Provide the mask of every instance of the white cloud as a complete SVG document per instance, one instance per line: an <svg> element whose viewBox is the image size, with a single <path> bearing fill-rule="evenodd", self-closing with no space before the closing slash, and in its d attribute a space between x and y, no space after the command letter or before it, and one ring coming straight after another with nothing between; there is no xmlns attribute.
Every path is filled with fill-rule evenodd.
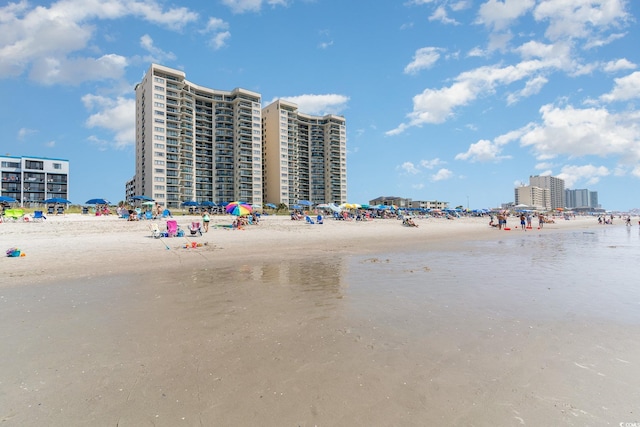
<svg viewBox="0 0 640 427"><path fill-rule="evenodd" d="M508 156L502 156L501 154L503 145L495 141L484 140L480 140L477 142L470 145L468 150L464 153L460 153L455 156L455 160L467 160L473 162L493 162L508 158Z"/></svg>
<svg viewBox="0 0 640 427"><path fill-rule="evenodd" d="M32 79L45 84L61 83L66 84L76 84L86 80L118 79L122 74L127 62L122 56L114 54L104 54L97 58L88 57L81 52L86 49L94 36L95 28L93 21L118 19L129 16L147 21L176 30L197 19L198 15L185 8L175 8L163 10L162 6L153 0L137 1L113 0L59 0L48 7L40 6L31 8L27 2L14 3L0 8L0 75L4 77L13 77L21 75L28 71Z"/></svg>
<svg viewBox="0 0 640 427"><path fill-rule="evenodd" d="M415 175L420 173L420 170L411 162L404 162L403 164L398 167L403 171L408 174Z"/></svg>
<svg viewBox="0 0 640 427"><path fill-rule="evenodd" d="M637 71L624 77L614 79L615 84L613 90L610 92L601 96L600 99L606 102L624 101L631 99L640 98L640 71Z"/></svg>
<svg viewBox="0 0 640 427"><path fill-rule="evenodd" d="M535 4L534 0L489 0L480 6L476 23L483 24L488 27L492 27L496 31L501 31L508 27L511 23L530 10Z"/></svg>
<svg viewBox="0 0 640 427"><path fill-rule="evenodd" d="M616 60L607 62L603 67L604 71L610 73L622 70L627 70L634 69L638 66L625 58L623 58Z"/></svg>
<svg viewBox="0 0 640 427"><path fill-rule="evenodd" d="M200 32L206 34L213 33L210 39L209 44L214 50L218 50L226 46L231 34L228 30L230 25L225 21L219 18L214 17L210 17L204 30Z"/></svg>
<svg viewBox="0 0 640 427"><path fill-rule="evenodd" d="M348 97L344 95L334 94L315 95L311 94L289 97L281 97L281 99L292 102L298 105L299 111L308 114L318 115L333 114L339 114L347 108Z"/></svg>
<svg viewBox="0 0 640 427"><path fill-rule="evenodd" d="M428 19L430 21L438 21L444 24L449 24L458 25L458 22L454 19L448 17L445 7L441 5L440 7L439 5Z"/></svg>
<svg viewBox="0 0 640 427"><path fill-rule="evenodd" d="M20 128L18 132L17 139L21 141L25 139L29 136L36 133L37 131L32 129L24 128Z"/></svg>
<svg viewBox="0 0 640 427"><path fill-rule="evenodd" d="M507 103L510 105L516 103L522 98L528 97L535 94L539 93L542 88L549 80L545 77L541 76L537 76L527 81L527 82L523 89L517 92L508 95L507 99Z"/></svg>
<svg viewBox="0 0 640 427"><path fill-rule="evenodd" d="M583 183L588 186L597 184L601 178L610 175L609 169L603 166L594 166L590 164L581 166L569 165L564 166L561 170L561 173L557 174L557 177L564 180L566 188L575 188L577 183Z"/></svg>
<svg viewBox="0 0 640 427"><path fill-rule="evenodd" d="M113 145L117 148L122 148L135 144L135 99L121 97L113 98L89 94L82 97L82 100L86 108L90 111L94 111L87 120L85 124L89 128L102 128L114 134L114 140ZM92 140L99 140L96 136Z"/></svg>
<svg viewBox="0 0 640 427"><path fill-rule="evenodd" d="M261 10L263 3L273 7L278 6L287 6L288 2L285 0L222 0L223 4L231 9L233 13L257 12Z"/></svg>
<svg viewBox="0 0 640 427"><path fill-rule="evenodd" d="M438 158L433 158L435 159L427 160L421 160L419 165L427 169L433 169L436 167L446 163L447 162L445 162Z"/></svg>
<svg viewBox="0 0 640 427"><path fill-rule="evenodd" d="M420 70L427 69L433 66L437 61L440 57L440 53L441 49L434 47L424 47L419 49L415 52L413 61L406 66L404 70L404 74L417 74Z"/></svg>
<svg viewBox="0 0 640 427"><path fill-rule="evenodd" d="M629 17L625 10L625 0L561 0L541 0L535 8L533 15L537 21L545 21L549 23L545 34L551 40L570 38L587 38L606 28L615 27L625 22Z"/></svg>
<svg viewBox="0 0 640 427"><path fill-rule="evenodd" d="M605 109L591 108L577 109L572 106L560 107L548 104L539 109L542 116L542 123L531 124L522 130L521 145L532 149L537 158L541 160L548 160L562 155L571 158L590 156L606 157L617 156L621 164L633 164L640 161L640 128L637 123L640 119L640 112L635 111L618 113L612 113Z"/></svg>
<svg viewBox="0 0 640 427"><path fill-rule="evenodd" d="M147 33L141 37L140 42L140 46L150 54L144 57L145 62L154 63L162 63L167 60L171 60L175 59L175 55L171 52L166 52L154 46L153 40Z"/></svg>
<svg viewBox="0 0 640 427"><path fill-rule="evenodd" d="M439 170L435 173L436 174L431 175L430 180L435 182L449 179L453 176L453 172L448 169L444 168L443 168Z"/></svg>

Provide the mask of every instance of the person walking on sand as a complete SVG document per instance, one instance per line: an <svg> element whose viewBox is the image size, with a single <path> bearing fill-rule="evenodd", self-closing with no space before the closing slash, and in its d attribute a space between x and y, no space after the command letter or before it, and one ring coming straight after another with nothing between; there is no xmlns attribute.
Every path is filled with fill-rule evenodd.
<svg viewBox="0 0 640 427"><path fill-rule="evenodd" d="M204 210L202 214L202 216L204 232L208 232L209 228L210 217L208 211L206 210Z"/></svg>

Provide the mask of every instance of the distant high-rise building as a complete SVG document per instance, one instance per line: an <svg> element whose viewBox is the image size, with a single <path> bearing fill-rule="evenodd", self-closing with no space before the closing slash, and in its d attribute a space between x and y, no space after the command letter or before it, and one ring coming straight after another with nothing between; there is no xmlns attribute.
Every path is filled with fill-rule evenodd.
<svg viewBox="0 0 640 427"><path fill-rule="evenodd" d="M548 195L549 191L546 189L531 185L525 186L524 185L515 188L515 205L525 205L537 209L548 209L548 201L549 197Z"/></svg>
<svg viewBox="0 0 640 427"><path fill-rule="evenodd" d="M573 190L569 189L565 189L566 208L598 208L598 201L597 192L586 189L577 189Z"/></svg>
<svg viewBox="0 0 640 427"><path fill-rule="evenodd" d="M0 195L14 198L23 206L28 206L34 203L38 203L50 198L59 198L68 199L69 189L69 160L42 157L20 156L0 156L0 173L2 181Z"/></svg>
<svg viewBox="0 0 640 427"><path fill-rule="evenodd" d="M340 204L347 201L346 152L346 125L344 117L334 115L314 116L299 111L296 104L288 101L277 100L262 109L263 130L264 202L276 204L284 203L288 205L296 204L300 200L308 200L315 204L324 203L333 203Z"/></svg>
<svg viewBox="0 0 640 427"><path fill-rule="evenodd" d="M537 175L535 176L530 176L530 186L540 187L548 190L545 202L545 208L550 209L565 208L565 201L564 180L556 177L548 176L541 176Z"/></svg>

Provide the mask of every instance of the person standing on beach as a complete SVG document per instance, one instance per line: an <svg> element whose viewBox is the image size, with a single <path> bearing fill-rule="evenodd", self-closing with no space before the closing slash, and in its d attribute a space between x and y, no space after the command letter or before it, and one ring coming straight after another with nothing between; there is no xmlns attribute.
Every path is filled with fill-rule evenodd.
<svg viewBox="0 0 640 427"><path fill-rule="evenodd" d="M543 228L544 220L544 218L542 214L539 214L538 217L538 228Z"/></svg>
<svg viewBox="0 0 640 427"><path fill-rule="evenodd" d="M526 218L527 225L526 225L528 229L531 229L532 227L532 217L530 213L527 213Z"/></svg>
<svg viewBox="0 0 640 427"><path fill-rule="evenodd" d="M526 225L526 219L524 213L521 213L520 218L521 229L526 231L525 227Z"/></svg>
<svg viewBox="0 0 640 427"><path fill-rule="evenodd" d="M202 214L203 224L204 232L208 232L209 228L210 217L208 211L206 210L204 210Z"/></svg>

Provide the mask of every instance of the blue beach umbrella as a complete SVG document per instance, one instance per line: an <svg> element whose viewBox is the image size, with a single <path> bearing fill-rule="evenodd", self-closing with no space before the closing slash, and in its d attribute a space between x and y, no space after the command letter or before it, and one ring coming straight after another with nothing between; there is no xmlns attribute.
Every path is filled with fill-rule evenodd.
<svg viewBox="0 0 640 427"><path fill-rule="evenodd" d="M85 202L85 204L86 204L107 205L111 203L105 199L101 198L93 198L95 199L91 199Z"/></svg>
<svg viewBox="0 0 640 427"><path fill-rule="evenodd" d="M72 202L66 199L57 197L53 197L55 198L51 198L43 200L43 203L66 204L71 204Z"/></svg>
<svg viewBox="0 0 640 427"><path fill-rule="evenodd" d="M18 201L15 198L7 196L0 196L0 203L14 203Z"/></svg>
<svg viewBox="0 0 640 427"><path fill-rule="evenodd" d="M150 197L143 195L137 195L132 197L132 200L137 201L135 200L146 201L154 201L154 199Z"/></svg>
<svg viewBox="0 0 640 427"><path fill-rule="evenodd" d="M198 206L198 202L194 201L184 201L183 203L182 201L182 206Z"/></svg>
<svg viewBox="0 0 640 427"><path fill-rule="evenodd" d="M312 206L313 203L311 201L307 200L299 200L298 203L300 205L308 206Z"/></svg>

